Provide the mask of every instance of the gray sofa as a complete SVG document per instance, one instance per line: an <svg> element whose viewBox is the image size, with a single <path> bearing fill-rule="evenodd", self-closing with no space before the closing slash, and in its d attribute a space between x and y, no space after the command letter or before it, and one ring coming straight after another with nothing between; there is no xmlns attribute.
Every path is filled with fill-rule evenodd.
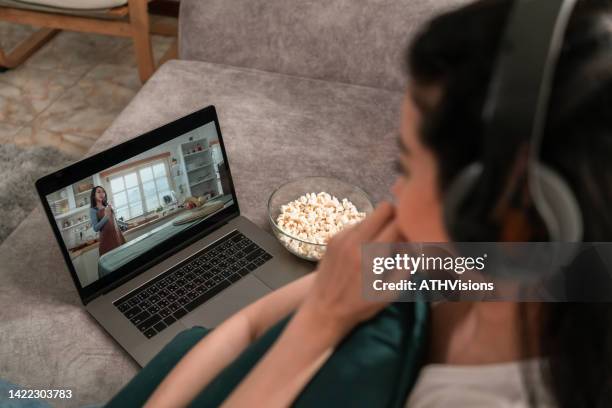
<svg viewBox="0 0 612 408"><path fill-rule="evenodd" d="M266 200L275 187L287 180L307 175L335 176L361 186L377 201L390 197L389 190L394 178L392 163L396 155L399 113L405 79L402 70L404 50L416 28L433 13L468 0L309 0L303 1L269 0L182 0L180 21L180 60L168 62L153 76L92 149L96 152L210 104L216 104L242 211L255 222L267 228L265 216ZM84 311L42 211L38 207L0 247L0 378L34 388L71 388L74 399L57 404L71 406L105 401L123 386L139 368Z"/></svg>

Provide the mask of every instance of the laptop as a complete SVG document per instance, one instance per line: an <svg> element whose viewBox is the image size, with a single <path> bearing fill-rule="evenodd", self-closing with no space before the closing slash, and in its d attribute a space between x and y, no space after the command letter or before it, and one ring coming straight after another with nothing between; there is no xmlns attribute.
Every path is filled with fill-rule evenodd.
<svg viewBox="0 0 612 408"><path fill-rule="evenodd" d="M209 106L185 117L87 158L36 181L36 189L85 308L98 322L140 365L144 365L179 332L195 325L214 327L241 308L274 290L308 273L313 265L299 260L282 247L274 237L241 215L215 107Z"/></svg>

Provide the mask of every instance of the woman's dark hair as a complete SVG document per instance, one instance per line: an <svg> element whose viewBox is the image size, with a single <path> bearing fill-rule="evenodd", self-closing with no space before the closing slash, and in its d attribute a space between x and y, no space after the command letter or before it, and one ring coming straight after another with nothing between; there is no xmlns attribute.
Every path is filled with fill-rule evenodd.
<svg viewBox="0 0 612 408"><path fill-rule="evenodd" d="M560 173L570 185L582 210L584 226L584 242L612 241L612 13L610 1L585 0L579 1L570 21L554 80L540 158ZM513 2L509 0L484 0L442 15L432 20L417 36L408 51L407 60L408 73L415 87L440 86L442 91L439 103L434 107L422 111L422 141L437 157L440 189L443 195L454 177L467 165L480 159L483 153L484 131L482 112L500 41ZM612 406L612 305L608 303L548 303L542 305L539 321L540 352L548 363L541 366L552 395L560 407L595 407ZM524 329L522 335L529 336L529 331Z"/></svg>
<svg viewBox="0 0 612 408"><path fill-rule="evenodd" d="M90 204L91 208L96 208L97 204L95 194L96 196L96 191L99 187L104 192L105 196L105 197L102 203L106 208L107 204L107 194L105 190L102 186L96 186L92 188L90 196Z"/></svg>

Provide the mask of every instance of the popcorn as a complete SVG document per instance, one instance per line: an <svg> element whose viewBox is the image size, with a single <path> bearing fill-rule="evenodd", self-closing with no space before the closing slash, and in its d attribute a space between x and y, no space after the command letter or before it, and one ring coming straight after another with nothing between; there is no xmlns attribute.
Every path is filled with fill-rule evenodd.
<svg viewBox="0 0 612 408"><path fill-rule="evenodd" d="M331 237L347 226L360 222L366 216L365 212L359 212L353 203L345 198L341 200L325 192L316 193L308 193L289 203L280 207L280 213L276 220L277 225L286 233L305 241L313 242L320 245L308 244L286 236L278 234L280 241L292 252L298 255L309 259L318 260L322 257L327 243Z"/></svg>

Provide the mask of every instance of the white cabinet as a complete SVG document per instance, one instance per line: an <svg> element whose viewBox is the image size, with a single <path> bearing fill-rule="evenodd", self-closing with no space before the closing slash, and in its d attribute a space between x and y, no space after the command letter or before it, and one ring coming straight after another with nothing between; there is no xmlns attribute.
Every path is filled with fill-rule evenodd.
<svg viewBox="0 0 612 408"><path fill-rule="evenodd" d="M51 194L46 197L50 207L54 215L57 225L68 248L74 247L94 237L95 233L91 227L89 216L90 200L91 190L94 185L94 181L93 177L88 177L76 183Z"/></svg>
<svg viewBox="0 0 612 408"><path fill-rule="evenodd" d="M99 248L95 247L82 253L73 259L72 261L78 276L83 286L85 286L92 283L98 279L98 270Z"/></svg>
<svg viewBox="0 0 612 408"><path fill-rule="evenodd" d="M204 136L179 145L179 154L181 157L181 166L185 176L185 184L186 196L204 196L209 195L212 197L219 195L221 191L219 180L219 175L217 169L218 158L220 154L216 145L210 146L207 138Z"/></svg>

